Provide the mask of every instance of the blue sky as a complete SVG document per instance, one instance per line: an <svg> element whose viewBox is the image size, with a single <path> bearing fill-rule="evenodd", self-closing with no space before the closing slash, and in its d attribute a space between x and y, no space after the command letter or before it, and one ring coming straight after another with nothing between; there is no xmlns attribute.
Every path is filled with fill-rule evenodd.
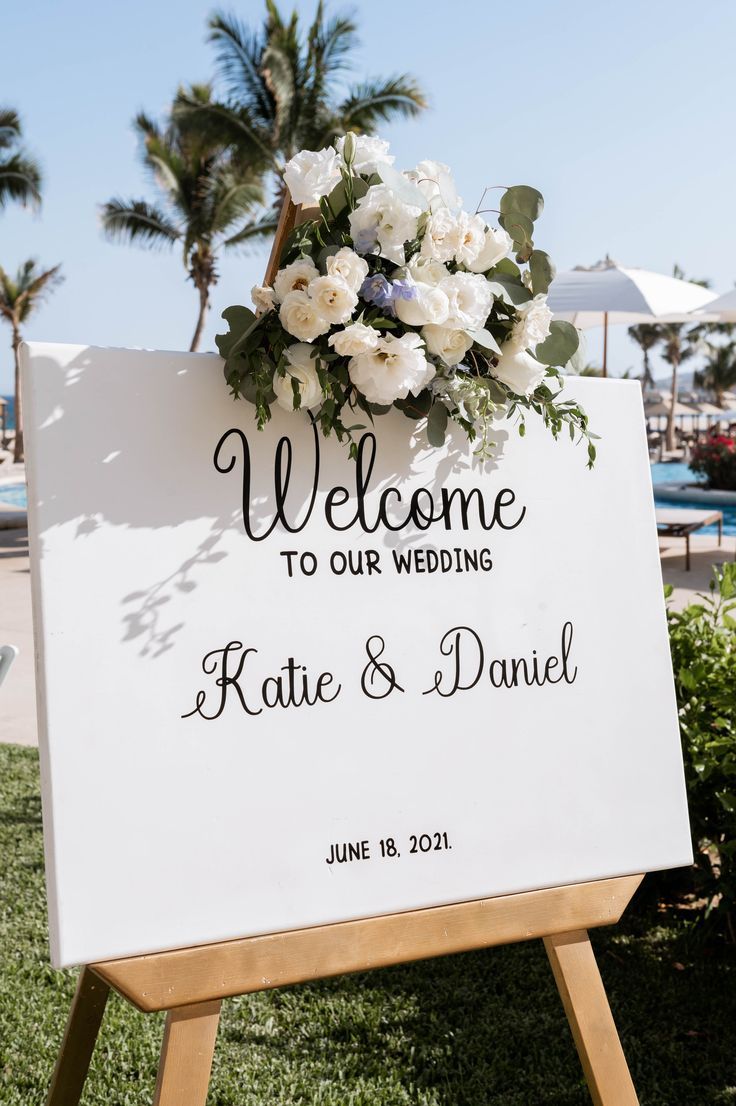
<svg viewBox="0 0 736 1106"><path fill-rule="evenodd" d="M669 272L675 261L694 277L709 276L719 292L736 281L736 142L734 138L736 6L731 0L711 0L698 6L678 0L620 0L614 5L578 0L529 0L522 5L484 0L459 0L446 7L413 0L374 0L353 7L362 30L354 77L410 70L428 91L431 107L418 121L395 124L384 131L402 168L428 156L451 164L467 204L474 206L485 185L527 183L542 190L548 203L535 238L561 269L594 262L607 253L622 263ZM38 0L3 11L0 45L0 101L21 111L29 147L40 156L47 180L41 216L13 209L0 216L0 264L9 269L33 255L47 265L62 261L67 281L27 327L27 338L90 344L187 349L196 318L195 294L178 257L106 243L99 234L97 205L113 195L153 195L138 165L130 122L137 109L161 113L179 82L210 78L213 53L205 41L205 22L214 5L204 0L127 0L121 9L90 0ZM251 285L261 278L266 258L263 252L229 257L223 264L203 348L212 348L221 310L232 302L247 302ZM640 366L638 351L620 327L613 337L610 356L614 372ZM8 329L0 329L0 393L13 388ZM245 0L221 5L254 23L261 17L262 3ZM590 356L600 360L600 332L589 332ZM315 4L298 2L297 8L309 16Z"/></svg>

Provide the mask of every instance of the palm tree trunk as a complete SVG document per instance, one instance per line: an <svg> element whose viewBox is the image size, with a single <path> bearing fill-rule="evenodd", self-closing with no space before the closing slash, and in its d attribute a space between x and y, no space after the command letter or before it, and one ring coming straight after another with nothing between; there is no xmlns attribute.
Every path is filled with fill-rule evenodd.
<svg viewBox="0 0 736 1106"><path fill-rule="evenodd" d="M198 287L199 297L199 311L196 326L190 347L190 352L197 352L203 331L209 304L209 288L206 284Z"/></svg>
<svg viewBox="0 0 736 1106"><path fill-rule="evenodd" d="M675 410L677 402L677 387L678 379L679 357L673 353L672 358L671 399L667 420L665 444L668 451L673 451L675 448Z"/></svg>
<svg viewBox="0 0 736 1106"><path fill-rule="evenodd" d="M15 387L14 405L15 431L13 462L20 463L24 458L23 433L22 406L20 379L19 347L21 342L21 335L17 326L13 324L12 346L14 355L15 373L14 383Z"/></svg>

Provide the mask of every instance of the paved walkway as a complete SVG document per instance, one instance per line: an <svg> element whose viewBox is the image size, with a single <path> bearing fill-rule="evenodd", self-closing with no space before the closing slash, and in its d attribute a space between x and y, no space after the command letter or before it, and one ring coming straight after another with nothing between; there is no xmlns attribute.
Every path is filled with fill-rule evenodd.
<svg viewBox="0 0 736 1106"><path fill-rule="evenodd" d="M0 644L12 644L19 647L20 653L0 691L0 741L31 745L37 744L34 670L27 530L0 529ZM685 572L684 539L669 539L661 543L664 581L676 588L672 601L678 608L687 604L698 591L707 591L712 565L716 562L734 558L736 539L726 537L722 548L718 550L716 537L695 536L691 540L692 567L690 572Z"/></svg>

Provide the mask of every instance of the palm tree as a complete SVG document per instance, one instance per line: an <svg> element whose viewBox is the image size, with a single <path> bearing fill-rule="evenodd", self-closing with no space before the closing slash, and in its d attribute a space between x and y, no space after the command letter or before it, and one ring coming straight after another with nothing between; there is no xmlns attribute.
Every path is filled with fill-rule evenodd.
<svg viewBox="0 0 736 1106"><path fill-rule="evenodd" d="M628 328L628 334L641 348L643 356L643 371L641 379L644 388L655 386L650 366L649 353L662 339L661 327L648 323L641 323Z"/></svg>
<svg viewBox="0 0 736 1106"><path fill-rule="evenodd" d="M181 246L184 266L198 293L198 315L189 350L196 351L200 342L209 305L210 288L217 282L217 255L221 250L241 246L275 230L275 221L271 216L258 220L252 216L263 198L260 174L240 154L201 127L191 125L175 110L182 101L205 108L211 104L210 86L202 85L180 90L163 128L141 112L133 122L142 142L142 162L151 173L161 195L161 206L143 199L129 200L114 198L102 206L102 225L107 238L140 244L149 248Z"/></svg>
<svg viewBox="0 0 736 1106"><path fill-rule="evenodd" d="M724 345L718 345L708 344L708 352L703 369L694 374L694 385L708 389L713 395L717 406L724 408L724 393L736 388L736 343L732 342Z"/></svg>
<svg viewBox="0 0 736 1106"><path fill-rule="evenodd" d="M13 278L0 266L0 317L8 322L12 330L12 343L15 365L15 425L14 462L23 461L23 429L19 361L19 347L22 340L21 327L40 304L63 280L60 264L46 271L39 270L37 261L31 259L22 264Z"/></svg>
<svg viewBox="0 0 736 1106"><path fill-rule="evenodd" d="M17 202L23 205L40 205L41 171L36 161L18 145L22 132L20 118L14 109L0 107L0 210L9 202Z"/></svg>
<svg viewBox="0 0 736 1106"><path fill-rule="evenodd" d="M296 10L285 20L273 0L266 0L266 16L262 27L253 33L233 16L217 12L209 21L209 39L216 48L217 74L228 93L228 101L208 104L182 103L179 110L201 118L202 125L238 147L245 158L274 172L277 198L283 189L281 175L285 163L301 149L319 150L350 130L359 133L373 133L378 125L395 117L414 117L427 105L426 97L413 77L403 74L369 80L345 88L342 80L357 44L357 26L351 18L340 14L327 19L322 0L318 3L315 18L303 35Z"/></svg>
<svg viewBox="0 0 736 1106"><path fill-rule="evenodd" d="M686 332L683 324L675 323L660 324L661 338L663 349L662 355L664 360L669 363L672 369L671 382L671 394L665 436L665 448L670 451L675 449L675 413L678 390L678 371L682 362L693 356L697 349L697 337L691 332Z"/></svg>

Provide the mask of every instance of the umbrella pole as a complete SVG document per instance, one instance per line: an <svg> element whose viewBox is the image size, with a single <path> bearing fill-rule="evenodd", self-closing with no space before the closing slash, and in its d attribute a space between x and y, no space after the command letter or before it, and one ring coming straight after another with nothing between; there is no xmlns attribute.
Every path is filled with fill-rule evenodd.
<svg viewBox="0 0 736 1106"><path fill-rule="evenodd" d="M608 312L604 312L603 337L603 358L602 375L605 379L607 376L607 357L608 335Z"/></svg>

